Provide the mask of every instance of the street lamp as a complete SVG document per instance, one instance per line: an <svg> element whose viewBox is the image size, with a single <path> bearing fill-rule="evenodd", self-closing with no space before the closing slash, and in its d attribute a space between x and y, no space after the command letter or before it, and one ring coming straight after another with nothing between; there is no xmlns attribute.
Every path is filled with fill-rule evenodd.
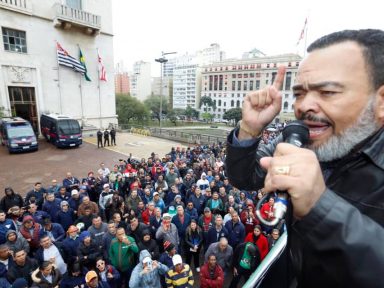
<svg viewBox="0 0 384 288"><path fill-rule="evenodd" d="M155 61L160 63L160 72L161 70L160 78L160 101L159 124L160 129L161 129L162 115L162 107L163 89L163 64L167 62L169 60L164 57L166 55L175 54L178 52L162 52L162 57L160 58L155 59Z"/></svg>

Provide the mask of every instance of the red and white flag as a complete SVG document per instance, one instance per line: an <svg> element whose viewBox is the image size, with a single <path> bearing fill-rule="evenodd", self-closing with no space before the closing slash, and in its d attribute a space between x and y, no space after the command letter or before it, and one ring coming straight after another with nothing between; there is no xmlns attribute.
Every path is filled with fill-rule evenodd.
<svg viewBox="0 0 384 288"><path fill-rule="evenodd" d="M99 53L99 51L97 51L98 53L98 57L99 73L99 79L103 81L107 81L106 75L106 71L104 66L102 62L102 59Z"/></svg>
<svg viewBox="0 0 384 288"><path fill-rule="evenodd" d="M298 45L303 38L304 40L305 31L307 24L307 17L305 20L304 26L302 30L299 38L296 45Z"/></svg>

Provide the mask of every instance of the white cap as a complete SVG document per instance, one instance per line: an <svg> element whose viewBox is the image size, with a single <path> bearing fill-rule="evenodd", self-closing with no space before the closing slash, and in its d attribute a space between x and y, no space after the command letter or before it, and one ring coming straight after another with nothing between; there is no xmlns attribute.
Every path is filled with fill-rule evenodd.
<svg viewBox="0 0 384 288"><path fill-rule="evenodd" d="M111 186L107 183L106 182L103 186L103 188L106 188Z"/></svg>
<svg viewBox="0 0 384 288"><path fill-rule="evenodd" d="M154 192L153 195L153 197L157 195L159 195L159 193L158 192Z"/></svg>
<svg viewBox="0 0 384 288"><path fill-rule="evenodd" d="M152 261L151 257L147 256L141 261L144 263L150 263Z"/></svg>
<svg viewBox="0 0 384 288"><path fill-rule="evenodd" d="M180 255L179 254L175 254L172 258L173 265L176 266L178 264L182 264L182 259Z"/></svg>
<svg viewBox="0 0 384 288"><path fill-rule="evenodd" d="M79 194L78 190L74 189L71 191L71 196L77 194Z"/></svg>
<svg viewBox="0 0 384 288"><path fill-rule="evenodd" d="M164 213L162 216L163 220L165 218L172 218L172 216L168 213Z"/></svg>

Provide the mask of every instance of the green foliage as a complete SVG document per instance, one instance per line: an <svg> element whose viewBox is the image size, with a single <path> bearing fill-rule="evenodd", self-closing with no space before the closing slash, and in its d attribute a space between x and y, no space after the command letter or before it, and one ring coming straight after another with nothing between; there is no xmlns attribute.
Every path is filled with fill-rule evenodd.
<svg viewBox="0 0 384 288"><path fill-rule="evenodd" d="M211 122L213 120L214 116L213 114L206 112L205 112L201 114L202 119L208 122Z"/></svg>
<svg viewBox="0 0 384 288"><path fill-rule="evenodd" d="M240 120L241 120L242 116L242 109L240 108L234 108L230 109L224 113L223 118L224 119L229 121L234 120L235 124L236 123Z"/></svg>
<svg viewBox="0 0 384 288"><path fill-rule="evenodd" d="M152 115L152 117L156 118L160 123L160 96L156 95L152 95L144 101L144 105L151 111ZM168 103L166 97L163 96L162 103L162 112L163 114L167 114L168 112Z"/></svg>
<svg viewBox="0 0 384 288"><path fill-rule="evenodd" d="M205 112L207 111L207 107L212 107L214 111L216 108L216 106L214 102L211 97L206 96L202 96L204 97L201 97L200 102L200 109L204 104L205 108L204 110Z"/></svg>
<svg viewBox="0 0 384 288"><path fill-rule="evenodd" d="M1 106L0 107L0 118L5 117L5 112L4 114L5 108Z"/></svg>
<svg viewBox="0 0 384 288"><path fill-rule="evenodd" d="M171 110L170 110L167 115L167 118L176 126L177 124L178 116L180 116L185 114L185 110L180 108L176 108Z"/></svg>
<svg viewBox="0 0 384 288"><path fill-rule="evenodd" d="M116 110L119 120L119 122L124 123L129 123L130 119L135 119L141 121L149 117L149 112L145 105L137 99L126 94L117 94L116 97Z"/></svg>
<svg viewBox="0 0 384 288"><path fill-rule="evenodd" d="M185 110L185 115L188 119L197 118L198 118L199 114L199 112L188 105L186 109Z"/></svg>

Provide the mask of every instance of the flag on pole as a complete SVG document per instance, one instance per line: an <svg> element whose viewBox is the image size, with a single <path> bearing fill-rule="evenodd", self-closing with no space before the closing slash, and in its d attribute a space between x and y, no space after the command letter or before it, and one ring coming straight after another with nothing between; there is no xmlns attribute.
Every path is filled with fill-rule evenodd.
<svg viewBox="0 0 384 288"><path fill-rule="evenodd" d="M103 65L101 56L100 55L98 50L97 53L98 51L98 56L99 72L99 79L103 81L107 81L105 66Z"/></svg>
<svg viewBox="0 0 384 288"><path fill-rule="evenodd" d="M86 80L87 81L91 81L91 80L87 74L87 68L85 63L85 59L79 46L79 58L80 62L84 69L84 73L83 73Z"/></svg>
<svg viewBox="0 0 384 288"><path fill-rule="evenodd" d="M57 52L58 64L61 65L71 68L77 72L84 74L85 72L85 70L83 66L78 60L71 56L69 54L57 41Z"/></svg>
<svg viewBox="0 0 384 288"><path fill-rule="evenodd" d="M304 26L302 30L299 38L296 45L298 45L303 38L304 40L305 31L307 24L307 17L305 20Z"/></svg>

